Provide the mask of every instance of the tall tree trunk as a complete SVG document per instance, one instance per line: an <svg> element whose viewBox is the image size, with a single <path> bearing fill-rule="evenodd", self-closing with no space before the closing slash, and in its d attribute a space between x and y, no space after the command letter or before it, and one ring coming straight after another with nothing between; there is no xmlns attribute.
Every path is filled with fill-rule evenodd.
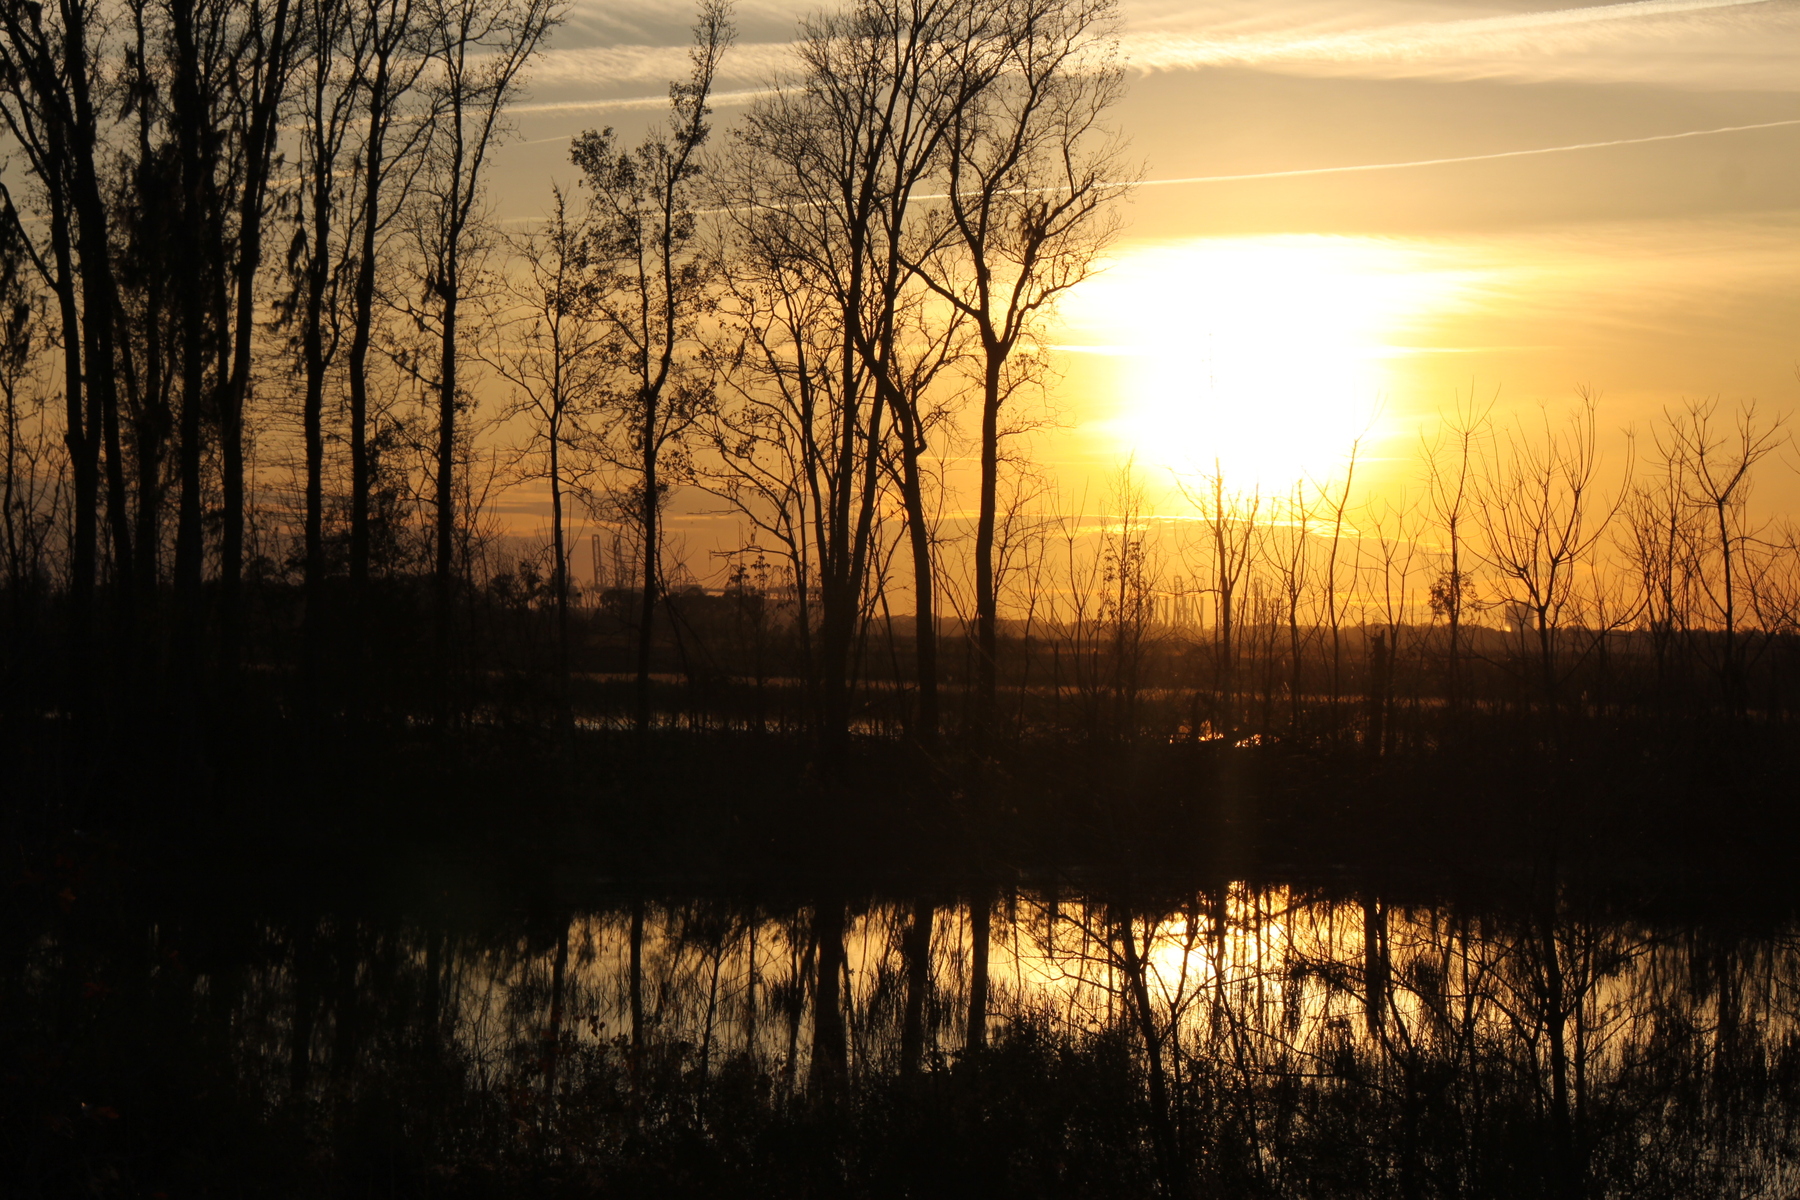
<svg viewBox="0 0 1800 1200"><path fill-rule="evenodd" d="M261 88L252 92L250 121L243 151L243 173L239 206L234 311L232 315L232 357L229 374L220 391L219 412L223 482L220 583L221 663L226 675L235 670L241 652L242 614L241 592L246 530L246 496L244 472L244 414L249 399L255 312L255 284L261 261L266 186L276 139L276 123L289 69L289 0L276 0L266 43L259 39Z"/></svg>
<svg viewBox="0 0 1800 1200"><path fill-rule="evenodd" d="M380 224L384 145L390 105L389 86L390 53L378 53L373 81L369 84L368 132L363 150L363 192L357 272L352 295L352 333L348 356L351 475L349 573L355 617L360 629L371 560L370 497L373 476L369 445L369 405L368 360L372 339L376 285L376 257ZM354 662L359 649L354 644L349 650Z"/></svg>
<svg viewBox="0 0 1800 1200"><path fill-rule="evenodd" d="M457 423L457 383L459 286L456 237L454 233L440 283L442 312L436 488L436 550L434 576L437 615L436 628L437 650L435 668L439 676L440 718L451 716L450 693L453 607L455 571L455 482Z"/></svg>
<svg viewBox="0 0 1800 1200"><path fill-rule="evenodd" d="M323 488L324 454L323 415L326 363L323 328L325 295L329 271L331 214L329 163L315 157L312 185L309 257L305 282L306 291L302 322L302 352L305 377L302 414L305 466L303 590L304 594L303 663L309 702L316 702L321 655L324 643L323 615L325 572L323 529Z"/></svg>
<svg viewBox="0 0 1800 1200"><path fill-rule="evenodd" d="M887 392L877 387L870 399L865 425L857 420L857 398L862 391L861 362L857 349L861 336L856 326L863 297L861 244L852 247L851 278L843 311L851 327L845 330L837 374L845 414L830 470L835 483L821 549L821 616L819 665L822 679L820 737L827 772L840 770L848 748L851 661L860 615L880 468ZM858 444L867 449L859 459Z"/></svg>
<svg viewBox="0 0 1800 1200"><path fill-rule="evenodd" d="M221 517L219 550L218 611L219 661L222 678L229 680L237 668L240 652L242 575L246 518L245 469L243 426L244 394L239 392L236 380L227 381L217 392L220 449ZM236 334L244 361L247 386L249 348L248 330L240 327ZM251 301L241 301L247 310Z"/></svg>
<svg viewBox="0 0 1800 1200"><path fill-rule="evenodd" d="M902 444L902 489L913 564L915 660L918 694L913 737L929 749L937 744L940 726L940 710L938 670L938 647L935 619L935 575L929 525L924 506L920 456L923 449L923 436L915 407L899 401L894 406L899 421Z"/></svg>
<svg viewBox="0 0 1800 1200"><path fill-rule="evenodd" d="M558 722L566 740L573 735L573 725L570 662L570 630L568 556L565 539L561 469L560 440L562 413L561 384L559 379L553 402L555 409L550 427L549 448L549 476L552 516L552 546L555 562L552 579L554 589L557 648L557 694ZM561 371L560 358L556 370Z"/></svg>
<svg viewBox="0 0 1800 1200"><path fill-rule="evenodd" d="M994 345L990 336L983 380L979 491L975 554L977 637L977 702L976 726L979 736L987 736L995 713L997 678L997 583L994 558L996 537L1000 390L1000 372L1004 357Z"/></svg>
<svg viewBox="0 0 1800 1200"><path fill-rule="evenodd" d="M64 6L64 58L72 108L61 108L50 121L51 163L65 171L68 205L61 217L66 222L72 209L76 224L79 272L70 261L67 229L60 231L59 272L66 271L65 332L74 339L75 280L79 277L81 292L80 355L67 354L64 366L83 369L78 382L72 376L65 441L71 452L74 500L71 607L75 661L81 691L93 669L92 621L98 572L101 415L116 408L116 397L106 394L113 381L113 311L109 289L111 261L96 164L97 127L89 91L91 83L85 11L79 6Z"/></svg>
<svg viewBox="0 0 1800 1200"><path fill-rule="evenodd" d="M134 459L133 489L135 494L133 563L137 609L147 614L154 609L159 583L163 464L171 422L164 392L165 384L162 341L159 326L163 308L160 285L151 285L148 309L154 315L146 324L144 354L147 370L143 395L132 423Z"/></svg>
<svg viewBox="0 0 1800 1200"><path fill-rule="evenodd" d="M660 541L659 512L660 506L656 428L658 400L647 386L641 398L640 470L643 484L639 517L643 537L636 656L635 705L634 725L640 737L648 733L652 717L651 692L651 672L656 604L658 596L659 545Z"/></svg>
<svg viewBox="0 0 1800 1200"><path fill-rule="evenodd" d="M133 550L132 521L127 495L122 447L118 398L115 391L100 412L104 449L107 516L113 555L113 601L118 626L124 641L129 645L134 639L134 590L136 579ZM110 312L105 319L111 321Z"/></svg>
<svg viewBox="0 0 1800 1200"><path fill-rule="evenodd" d="M83 385L83 339L76 299L75 271L67 210L59 205L60 190L51 189L52 216L51 233L52 254L58 278L55 290L62 327L65 420L64 439L73 475L73 503L69 586L70 608L70 679L79 690L87 685L96 567L98 479L97 464L92 463L85 434L86 398ZM61 147L61 138L53 127L51 135L53 153ZM63 155L57 152L53 161L60 161Z"/></svg>
<svg viewBox="0 0 1800 1200"><path fill-rule="evenodd" d="M177 475L179 486L175 556L175 588L178 609L176 647L177 670L188 677L197 673L203 598L202 463L201 424L205 362L203 311L194 291L198 284L192 264L184 269L178 304L181 314L181 394L179 418Z"/></svg>
<svg viewBox="0 0 1800 1200"><path fill-rule="evenodd" d="M133 576L131 532L124 488L123 462L119 434L119 401L116 376L116 330L117 304L106 209L98 186L90 126L76 152L74 198L76 203L82 289L86 426L83 438L83 462L76 467L78 508L86 491L87 517L78 519L78 525L87 527L91 579L97 572L100 448L106 447L105 473L108 499L108 522L113 544L115 591L127 659L130 655L131 626L130 585Z"/></svg>
<svg viewBox="0 0 1800 1200"><path fill-rule="evenodd" d="M203 108L193 0L175 0L169 9L176 52L171 89L173 123L179 161L181 204L176 226L180 231L178 299L181 327L181 366L182 380L178 470L181 493L178 511L175 575L178 607L177 658L179 672L191 679L198 675L203 611L204 542L202 521L203 411L209 349L208 310L216 264L205 234L212 229L211 162L207 149L209 115Z"/></svg>
<svg viewBox="0 0 1800 1200"><path fill-rule="evenodd" d="M325 338L326 295L332 276L333 183L346 120L329 99L334 68L339 65L338 40L343 27L337 23L343 10L335 0L318 0L310 10L313 52L306 119L308 194L302 214L307 238L301 328L301 354L304 376L302 415L304 465L302 670L307 706L315 710L319 702L321 661L325 645L324 459L324 395L328 365Z"/></svg>

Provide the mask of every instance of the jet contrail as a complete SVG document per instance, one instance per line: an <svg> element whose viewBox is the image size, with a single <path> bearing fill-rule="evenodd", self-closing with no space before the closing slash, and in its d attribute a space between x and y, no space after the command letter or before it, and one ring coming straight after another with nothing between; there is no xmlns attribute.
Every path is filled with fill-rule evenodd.
<svg viewBox="0 0 1800 1200"><path fill-rule="evenodd" d="M1252 173L1109 182L1100 186L1112 188L1135 188L1213 183L1403 169L1547 154L1686 139L1720 134L1800 125L1800 118L1658 135L1482 154L1374 164L1365 164ZM1066 185L1004 189L1002 195L1058 194L1067 191ZM792 204L752 205L743 207L787 210L815 207L818 202L801 202ZM948 193L915 194L912 199L920 201L939 201L949 199ZM731 207L697 210L701 216L741 210Z"/></svg>
<svg viewBox="0 0 1800 1200"><path fill-rule="evenodd" d="M1352 165L1241 174L1183 177L1140 181L1131 186L1142 187L1180 185L1402 169L1557 153L1694 138L1736 132L1800 125L1799 118L1768 122L1621 139L1471 155L1385 163Z"/></svg>
<svg viewBox="0 0 1800 1200"><path fill-rule="evenodd" d="M666 91L659 95L652 95L580 101L534 103L509 106L508 113L532 115L593 111L662 108L670 104L670 95ZM773 93L769 88L756 88L711 93L708 97L708 105L715 108L743 105Z"/></svg>

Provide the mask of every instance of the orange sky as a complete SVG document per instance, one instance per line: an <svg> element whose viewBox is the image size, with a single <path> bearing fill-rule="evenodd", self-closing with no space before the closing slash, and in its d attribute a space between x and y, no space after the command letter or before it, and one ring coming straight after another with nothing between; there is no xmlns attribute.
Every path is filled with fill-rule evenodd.
<svg viewBox="0 0 1800 1200"><path fill-rule="evenodd" d="M1070 299L1057 332L1060 429L1038 438L1034 454L1072 489L1108 473L1128 454L1162 480L1212 459L1270 486L1292 472L1327 473L1363 429L1370 486L1406 486L1419 433L1458 392L1497 397L1500 417L1568 404L1580 384L1599 392L1608 456L1623 462L1624 432L1685 397L1759 398L1767 412L1792 412L1800 389L1800 0L1664 0L1558 9L1488 4L1136 0L1122 8L1132 88L1116 114L1151 185L1136 192L1109 270ZM556 37L495 176L498 215L516 222L542 211L552 177L568 180L567 136L611 123L629 138L659 113L668 78L685 71L686 6L650 0L586 0ZM783 62L795 8L752 0L739 5L740 43L728 62L718 123L727 128L745 93ZM1800 508L1800 474L1784 471L1763 500ZM1488 155L1505 156L1378 170L1324 170ZM530 526L536 500L520 495L510 504L517 525ZM1720 133L1706 131L1784 121L1796 124Z"/></svg>

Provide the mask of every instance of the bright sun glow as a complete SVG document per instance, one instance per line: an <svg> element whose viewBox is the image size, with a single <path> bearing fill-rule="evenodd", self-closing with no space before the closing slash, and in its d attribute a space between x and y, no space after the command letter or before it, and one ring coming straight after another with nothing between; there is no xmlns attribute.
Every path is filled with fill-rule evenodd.
<svg viewBox="0 0 1800 1200"><path fill-rule="evenodd" d="M1314 236L1279 236L1147 245L1130 250L1071 298L1067 313L1070 334L1086 343L1065 349L1117 357L1115 415L1104 427L1137 462L1186 474L1210 473L1217 461L1231 486L1282 492L1303 477L1319 479L1337 471L1356 439L1370 433L1381 412L1390 362L1414 349L1400 341L1445 305L1465 281L1430 262L1428 253L1414 245L1367 239Z"/></svg>

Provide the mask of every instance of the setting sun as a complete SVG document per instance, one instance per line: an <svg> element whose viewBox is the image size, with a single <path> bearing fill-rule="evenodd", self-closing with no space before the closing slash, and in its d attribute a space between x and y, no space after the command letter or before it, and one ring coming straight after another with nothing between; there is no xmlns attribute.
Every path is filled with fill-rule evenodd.
<svg viewBox="0 0 1800 1200"><path fill-rule="evenodd" d="M1064 349L1118 358L1111 372L1113 415L1097 425L1138 461L1183 473L1211 471L1215 463L1244 486L1280 490L1301 478L1328 475L1381 417L1389 361L1417 351L1408 339L1453 302L1467 279L1438 265L1418 246L1375 239L1312 236L1276 236L1144 245L1126 253L1070 303L1069 328L1086 342Z"/></svg>

